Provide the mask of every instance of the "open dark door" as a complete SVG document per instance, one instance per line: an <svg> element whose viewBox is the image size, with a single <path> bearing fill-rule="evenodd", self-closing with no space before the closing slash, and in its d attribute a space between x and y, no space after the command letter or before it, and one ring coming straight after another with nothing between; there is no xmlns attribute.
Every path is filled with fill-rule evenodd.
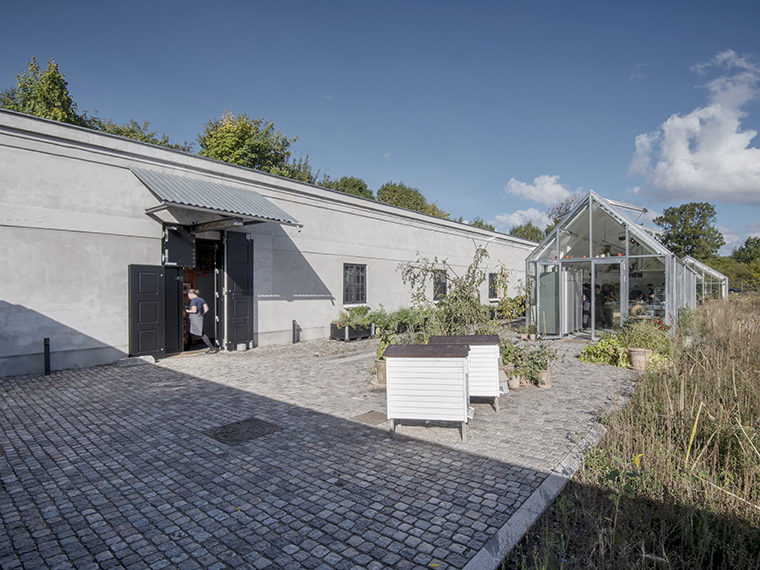
<svg viewBox="0 0 760 570"><path fill-rule="evenodd" d="M165 356L165 334L164 325L165 295L164 270L163 266L129 265L129 352L131 356L150 355L156 358L161 358Z"/></svg>
<svg viewBox="0 0 760 570"><path fill-rule="evenodd" d="M226 232L226 242L225 246L226 260L225 267L227 275L227 297L226 301L227 309L227 350L235 350L238 344L244 343L250 345L253 339L253 241L249 239L246 233Z"/></svg>
<svg viewBox="0 0 760 570"><path fill-rule="evenodd" d="M195 237L183 227L179 226L165 226L164 229L162 258L164 265L173 265L191 268L195 267L196 263L196 250Z"/></svg>
<svg viewBox="0 0 760 570"><path fill-rule="evenodd" d="M165 354L169 355L182 352L183 346L183 273L182 268L178 267L165 267L164 284L165 346L164 345Z"/></svg>

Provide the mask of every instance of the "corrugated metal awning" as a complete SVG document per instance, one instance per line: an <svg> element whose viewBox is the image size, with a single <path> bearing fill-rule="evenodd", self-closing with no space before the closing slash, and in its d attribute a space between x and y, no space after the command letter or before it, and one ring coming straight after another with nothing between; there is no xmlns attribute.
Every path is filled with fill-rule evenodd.
<svg viewBox="0 0 760 570"><path fill-rule="evenodd" d="M230 215L250 221L259 221L298 226L302 225L286 212L253 190L231 183L204 177L170 173L154 170L130 168L140 181L166 206L185 207L225 215Z"/></svg>

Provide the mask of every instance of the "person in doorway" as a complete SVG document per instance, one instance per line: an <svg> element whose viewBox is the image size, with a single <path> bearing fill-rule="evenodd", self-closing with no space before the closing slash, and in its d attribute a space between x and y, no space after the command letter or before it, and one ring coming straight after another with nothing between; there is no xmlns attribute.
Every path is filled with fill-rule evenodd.
<svg viewBox="0 0 760 570"><path fill-rule="evenodd" d="M204 316L209 310L208 305L204 299L200 297L198 289L190 289L188 292L188 297L190 300L190 304L186 311L188 313L190 325L190 334L196 337L200 337L208 348L207 353L213 353L219 352L217 348L213 346L207 335L203 332Z"/></svg>

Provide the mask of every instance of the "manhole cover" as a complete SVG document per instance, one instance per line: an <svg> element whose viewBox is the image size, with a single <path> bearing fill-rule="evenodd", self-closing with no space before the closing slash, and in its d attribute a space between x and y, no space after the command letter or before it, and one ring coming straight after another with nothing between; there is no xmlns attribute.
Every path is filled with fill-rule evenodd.
<svg viewBox="0 0 760 570"><path fill-rule="evenodd" d="M273 433L280 430L281 428L262 420L253 417L247 419L227 424L204 432L211 437L221 442L229 445L233 445L247 442L253 439Z"/></svg>

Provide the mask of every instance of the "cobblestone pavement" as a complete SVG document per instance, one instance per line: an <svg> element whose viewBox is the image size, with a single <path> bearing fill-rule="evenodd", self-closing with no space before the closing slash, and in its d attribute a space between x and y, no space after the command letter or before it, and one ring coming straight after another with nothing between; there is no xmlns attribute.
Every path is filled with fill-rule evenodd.
<svg viewBox="0 0 760 570"><path fill-rule="evenodd" d="M582 345L567 342L556 345L565 356L554 364L552 389L528 388L502 396L498 414L487 404L478 404L464 444L456 428L401 425L398 438L390 439L386 424L372 426L354 420L360 413L385 411L385 393L371 388L374 342L313 341L293 346L259 348L248 352L188 355L139 366L109 366L0 381L0 568L183 568L268 567L301 568L464 567L596 422L600 413L621 402L632 386L633 375L627 371L581 364L572 356ZM254 417L264 422L265 434L243 443L225 444L210 436L217 427ZM225 434L242 435L229 428Z"/></svg>

